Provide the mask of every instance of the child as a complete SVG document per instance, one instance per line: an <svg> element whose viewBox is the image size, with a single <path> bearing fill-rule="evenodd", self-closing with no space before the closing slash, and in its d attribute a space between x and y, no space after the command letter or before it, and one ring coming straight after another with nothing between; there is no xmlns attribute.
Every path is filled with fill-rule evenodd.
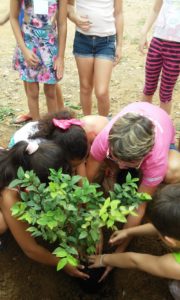
<svg viewBox="0 0 180 300"><path fill-rule="evenodd" d="M160 236L164 243L173 248L172 253L167 254L160 256L130 252L114 254L106 254L99 256L91 256L89 261L93 264L89 268L95 267L106 266L125 268L135 268L149 273L153 275L171 279L174 281L170 283L170 290L175 300L180 300L180 221L180 184L172 184L164 187L155 194L152 201L148 205L147 213L151 223L115 232L110 239L110 244L112 245L120 243L124 238L145 235L156 235Z"/></svg>
<svg viewBox="0 0 180 300"><path fill-rule="evenodd" d="M68 161L74 161L73 166L79 165L86 157L88 153L89 149L89 145L85 130L82 127L82 121L73 118L73 113L66 111L61 112L52 114L47 116L43 119L37 122L31 122L27 124L18 130L10 140L9 147L11 147L18 142L23 140L29 142L35 140L38 144L45 140L51 140L57 143L63 149L65 154L64 159ZM63 123L61 128L56 125L59 120ZM69 122L68 125L64 123Z"/></svg>
<svg viewBox="0 0 180 300"><path fill-rule="evenodd" d="M94 139L103 128L107 125L108 121L107 117L99 116L84 116L81 120L77 120L76 124L70 124L69 128L64 129L57 127L62 125L63 120L70 120L75 119L75 114L71 111L65 110L58 113L52 114L46 116L41 120L37 122L30 122L15 132L9 143L9 147L11 147L19 141L31 141L35 139L38 143L44 139L55 140L61 147L65 147L66 156L69 156L77 158L82 159L87 155L88 151L88 144L92 144ZM82 176L86 176L84 163L81 163L81 166L78 166L78 173ZM52 122L53 119L57 119L55 123ZM57 120L62 120L62 122L58 123Z"/></svg>
<svg viewBox="0 0 180 300"><path fill-rule="evenodd" d="M63 75L64 56L66 36L66 14L67 0L63 0L59 1L55 0L41 2L38 6L38 0L24 0L24 22L21 33L20 27L18 21L18 17L20 9L20 0L11 1L10 15L11 23L18 45L16 55L14 62L14 67L19 71L21 79L26 82L27 93L30 116L34 121L40 118L38 101L39 93L39 84L40 82L44 83L44 90L47 102L48 111L53 112L57 111L56 90L56 82L61 79ZM56 17L57 19L57 32L56 29Z"/></svg>
<svg viewBox="0 0 180 300"><path fill-rule="evenodd" d="M69 167L64 159L64 153L60 146L50 140L37 145L35 141L31 143L20 142L15 145L9 150L1 150L0 159L0 171L1 175L0 186L1 199L0 204L1 213L0 211L0 224L1 234L7 227L9 229L19 245L28 257L40 263L43 263L52 266L56 266L59 259L42 246L40 246L27 230L28 226L25 222L22 222L13 217L11 213L11 207L18 201L20 201L19 191L15 189L10 189L8 186L11 181L16 178L17 171L20 166L22 166L24 170L33 170L39 177L42 182L48 182L49 168L57 170L62 167L65 173ZM67 265L64 269L69 275L86 279L88 276L72 266Z"/></svg>
<svg viewBox="0 0 180 300"><path fill-rule="evenodd" d="M166 112L170 114L171 110L171 105L172 95L174 87L179 75L180 71L180 4L179 0L175 0L171 1L167 0L155 0L152 11L151 11L143 28L140 40L139 47L142 54L145 46L147 47L147 34L155 20L157 19L154 30L153 37L150 44L147 56L146 63L146 72L145 83L142 100L145 101L152 102L152 99L157 87L160 74L161 72L161 79L159 95L160 99L160 107L166 110Z"/></svg>
<svg viewBox="0 0 180 300"><path fill-rule="evenodd" d="M91 1L77 0L76 2L77 16L74 10L73 4L68 6L68 16L70 20L76 24L76 30L73 49L73 53L75 57L79 75L80 87L80 101L82 106L83 114L89 116L92 112L92 92L94 87L96 97L97 97L98 114L104 116L108 116L110 107L109 90L109 86L113 65L116 65L120 61L121 57L123 27L122 4L122 0L113 0L115 1L108 0L106 4L102 1Z"/></svg>
<svg viewBox="0 0 180 300"><path fill-rule="evenodd" d="M174 139L175 131L172 121L167 113L160 108L147 102L135 102L124 107L108 124L98 135L94 140L91 147L90 154L87 161L86 168L87 176L90 181L93 181L101 166L105 160L111 161L113 165L112 168L127 169L132 168L139 169L142 177L138 188L138 192L145 192L151 195L153 195L160 183L164 180L169 183L176 183L180 182L180 154L175 150L170 150L171 144L174 146ZM138 217L128 216L128 221L125 225L125 229L136 226L140 224L146 209L146 204L142 203L137 209ZM118 247L117 251L122 252L124 251L128 244L130 239L128 238Z"/></svg>

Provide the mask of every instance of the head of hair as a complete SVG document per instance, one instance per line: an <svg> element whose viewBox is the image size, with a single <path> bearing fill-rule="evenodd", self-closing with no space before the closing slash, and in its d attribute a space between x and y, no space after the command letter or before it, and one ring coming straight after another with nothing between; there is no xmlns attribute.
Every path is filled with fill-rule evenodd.
<svg viewBox="0 0 180 300"><path fill-rule="evenodd" d="M111 151L114 156L124 161L134 161L142 159L146 154L150 152L154 144L154 138L155 134L154 130L154 126L151 120L141 115L133 113L127 113L121 117L115 122L110 131L109 138L109 142Z"/></svg>
<svg viewBox="0 0 180 300"><path fill-rule="evenodd" d="M147 215L151 222L160 233L163 236L167 236L171 238L173 238L177 240L180 240L180 184L169 184L162 188L163 189L158 189L156 193L154 195L152 201L149 202L147 210Z"/></svg>
<svg viewBox="0 0 180 300"><path fill-rule="evenodd" d="M45 118L39 121L38 130L39 128L38 132L31 136L30 138L33 139L39 138L51 140L57 143L63 150L65 154L68 161L75 160L75 159L80 160L84 159L87 155L89 148L89 146L87 136L85 131L81 126L73 125L72 125L66 130L61 129L57 127L53 124L52 119L55 118L60 120L65 119L71 119L75 117L73 112L68 110L64 110L57 113L47 115Z"/></svg>
<svg viewBox="0 0 180 300"><path fill-rule="evenodd" d="M56 113L50 113L45 115L42 119L38 121L38 131L28 138L34 139L39 138L46 139L50 139L55 127L53 123L52 124L52 119L55 118L60 120L63 119L71 119L75 117L75 113L73 111L69 110L63 110Z"/></svg>
<svg viewBox="0 0 180 300"><path fill-rule="evenodd" d="M1 150L0 157L0 172L1 176L0 183L0 190L7 186L11 181L17 177L17 171L20 166L25 170L33 170L42 182L48 182L49 170L51 168L57 170L62 167L64 173L71 172L71 168L65 158L65 155L61 147L55 143L51 141L47 141L40 144L37 150L32 154L28 154L27 147L29 143L22 141L16 144L9 150Z"/></svg>

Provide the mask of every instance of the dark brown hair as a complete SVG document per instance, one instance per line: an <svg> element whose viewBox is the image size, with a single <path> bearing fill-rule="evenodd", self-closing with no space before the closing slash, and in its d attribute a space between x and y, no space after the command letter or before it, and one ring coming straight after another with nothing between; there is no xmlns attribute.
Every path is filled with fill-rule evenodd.
<svg viewBox="0 0 180 300"><path fill-rule="evenodd" d="M153 199L148 205L147 212L147 214L151 222L156 228L160 233L163 236L167 236L175 239L180 240L180 184L170 184L160 189L154 194Z"/></svg>

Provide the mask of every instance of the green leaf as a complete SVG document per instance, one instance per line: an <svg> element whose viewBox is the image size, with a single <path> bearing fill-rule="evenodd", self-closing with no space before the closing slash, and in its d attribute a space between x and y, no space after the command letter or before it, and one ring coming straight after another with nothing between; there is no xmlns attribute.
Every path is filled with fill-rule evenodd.
<svg viewBox="0 0 180 300"><path fill-rule="evenodd" d="M67 257L68 254L67 251L62 248L59 247L57 248L53 251L53 255L54 254L58 257Z"/></svg>
<svg viewBox="0 0 180 300"><path fill-rule="evenodd" d="M88 233L86 231L82 231L80 235L79 234L79 239L83 239L87 237Z"/></svg>
<svg viewBox="0 0 180 300"><path fill-rule="evenodd" d="M67 256L68 263L75 267L78 266L78 260L72 256L70 255Z"/></svg>
<svg viewBox="0 0 180 300"><path fill-rule="evenodd" d="M16 179L12 181L8 186L10 188L14 188L19 186L22 181L20 179Z"/></svg>
<svg viewBox="0 0 180 300"><path fill-rule="evenodd" d="M23 179L25 174L22 167L19 167L17 173L18 178L22 180Z"/></svg>
<svg viewBox="0 0 180 300"><path fill-rule="evenodd" d="M67 258L62 258L58 263L57 267L57 271L58 271L64 268L65 266L68 262Z"/></svg>

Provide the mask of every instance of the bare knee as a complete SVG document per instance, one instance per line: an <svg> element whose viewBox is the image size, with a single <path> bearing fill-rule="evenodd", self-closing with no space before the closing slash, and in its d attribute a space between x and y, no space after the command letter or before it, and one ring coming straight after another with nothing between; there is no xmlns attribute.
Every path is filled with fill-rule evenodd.
<svg viewBox="0 0 180 300"><path fill-rule="evenodd" d="M102 101L108 98L109 98L109 93L108 89L100 88L102 89L99 89L95 90L95 94L97 99L100 101Z"/></svg>
<svg viewBox="0 0 180 300"><path fill-rule="evenodd" d="M27 87L26 85L27 90L27 94L28 98L30 98L34 100L38 100L39 94L39 88L38 84L32 84L32 85L28 83L27 82Z"/></svg>
<svg viewBox="0 0 180 300"><path fill-rule="evenodd" d="M7 223L6 223L4 218L2 212L0 212L0 235L4 233L8 228Z"/></svg>
<svg viewBox="0 0 180 300"><path fill-rule="evenodd" d="M178 151L174 150L170 150L169 152L168 167L165 179L166 184L167 183L179 183L180 181L180 153Z"/></svg>
<svg viewBox="0 0 180 300"><path fill-rule="evenodd" d="M93 87L94 86L87 82L81 82L80 85L80 89L81 93L85 94L83 95L88 95L92 93Z"/></svg>
<svg viewBox="0 0 180 300"><path fill-rule="evenodd" d="M55 85L45 84L44 85L44 92L47 99L55 99L56 101L56 89Z"/></svg>

